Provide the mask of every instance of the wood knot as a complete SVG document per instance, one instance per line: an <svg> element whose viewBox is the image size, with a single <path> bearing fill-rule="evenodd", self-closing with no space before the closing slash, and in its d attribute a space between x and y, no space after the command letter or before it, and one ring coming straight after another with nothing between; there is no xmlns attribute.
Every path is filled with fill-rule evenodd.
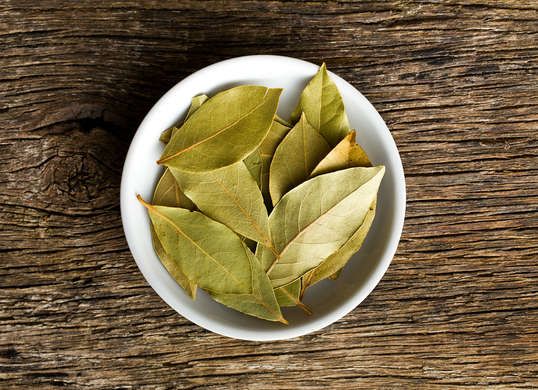
<svg viewBox="0 0 538 390"><path fill-rule="evenodd" d="M52 208L56 208L60 206L75 210L100 208L117 206L119 202L119 190L121 175L121 169L126 148L115 135L100 128L77 130L69 134L55 137L47 141L55 152L44 165L40 181L40 188L42 195L48 199Z"/></svg>
<svg viewBox="0 0 538 390"><path fill-rule="evenodd" d="M19 353L15 348L10 346L6 349L2 350L0 350L0 358L2 358L10 360L16 359L19 355Z"/></svg>

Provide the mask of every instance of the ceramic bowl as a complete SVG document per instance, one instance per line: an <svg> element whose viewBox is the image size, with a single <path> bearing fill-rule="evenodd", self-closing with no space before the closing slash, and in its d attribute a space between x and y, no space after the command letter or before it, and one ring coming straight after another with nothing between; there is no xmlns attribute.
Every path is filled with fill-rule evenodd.
<svg viewBox="0 0 538 390"><path fill-rule="evenodd" d="M196 301L191 300L161 264L153 249L150 233L150 223L146 209L135 199L138 193L148 200L163 169L155 163L164 148L158 137L161 132L181 119L187 111L192 97L202 93L212 95L218 91L242 84L252 84L283 88L278 110L280 117L287 118L297 103L301 91L318 69L317 65L293 58L268 55L259 55L235 58L220 62L197 71L174 86L153 106L140 125L132 141L124 164L121 186L121 211L124 230L132 254L140 270L150 285L161 298L181 315L200 326L218 334L239 339L262 341L292 338L316 331L337 321L359 305L372 291L386 271L395 253L403 227L406 198L404 174L398 150L386 125L376 110L362 94L340 77L331 74L342 95L352 128L357 129L357 141L366 151L373 163L385 165L386 171L378 196L377 211L373 225L360 251L351 259L341 275L336 281L323 281L307 290L303 301L313 309L314 315L308 316L297 309L283 309L289 325L268 322L247 316L225 307L211 300L208 295L200 290Z"/></svg>

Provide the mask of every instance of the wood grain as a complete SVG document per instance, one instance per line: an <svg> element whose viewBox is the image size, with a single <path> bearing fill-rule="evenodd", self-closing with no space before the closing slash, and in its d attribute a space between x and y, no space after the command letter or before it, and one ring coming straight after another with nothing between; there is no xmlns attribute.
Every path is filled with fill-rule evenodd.
<svg viewBox="0 0 538 390"><path fill-rule="evenodd" d="M5 0L0 3L0 300L0 388L17 388L317 388L538 388L538 4L534 1L339 1L321 2L275 1L53 1ZM407 177L408 207L405 230L396 256L383 280L365 302L339 322L319 332L295 340L269 343L242 342L213 335L179 316L154 293L139 272L124 241L119 212L119 186L123 157L138 124L156 99L187 74L222 59L256 53L288 55L319 63L323 60L370 99L386 121L399 147Z"/></svg>

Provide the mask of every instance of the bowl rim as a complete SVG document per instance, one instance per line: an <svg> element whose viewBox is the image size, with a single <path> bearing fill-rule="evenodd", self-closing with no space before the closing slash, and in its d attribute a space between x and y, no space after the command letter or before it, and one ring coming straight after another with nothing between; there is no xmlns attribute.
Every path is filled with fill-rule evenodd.
<svg viewBox="0 0 538 390"><path fill-rule="evenodd" d="M401 236L404 224L406 204L406 187L403 167L399 153L394 140L387 126L373 105L354 87L336 74L329 72L332 78L347 89L370 113L373 117L376 127L383 130L383 134L389 150L387 156L391 161L393 167L391 171L394 178L396 195L390 235L384 251L379 258L378 265L365 284L348 299L329 313L317 319L300 326L290 329L286 332L252 332L233 328L208 318L203 318L195 312L187 312L171 302L164 289L159 286L156 279L149 268L144 266L145 260L135 256L135 242L131 237L129 225L132 223L126 219L128 198L132 195L128 190L126 183L138 144L141 140L141 129L145 127L145 122L167 101L169 96L176 94L181 89L183 85L198 77L221 67L234 66L254 66L258 62L276 61L285 62L293 66L299 65L317 69L318 65L302 60L291 57L275 55L248 55L224 60L205 67L191 74L177 83L160 98L147 113L137 129L131 141L123 166L120 190L120 208L123 229L131 254L144 277L150 286L169 306L186 319L207 330L231 338L253 341L273 341L293 338L317 331L341 319L358 306L375 288L386 272L396 252Z"/></svg>

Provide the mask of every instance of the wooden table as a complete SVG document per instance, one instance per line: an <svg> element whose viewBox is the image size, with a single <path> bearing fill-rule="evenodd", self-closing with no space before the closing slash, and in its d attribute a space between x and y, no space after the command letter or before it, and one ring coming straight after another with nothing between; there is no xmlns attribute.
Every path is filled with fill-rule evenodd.
<svg viewBox="0 0 538 390"><path fill-rule="evenodd" d="M67 1L3 0L0 5L0 326L0 387L143 388L369 388L538 387L538 3L534 1L446 1L443 5L425 1L360 2L172 1ZM138 270L127 247L120 220L119 189L122 164L129 143L144 114L166 90L191 72L222 59L256 53L289 55L315 62L324 62L368 97L385 119L400 150L407 178L408 204L406 223L399 249L385 277L366 301L343 319L323 330L295 340L269 343L243 342L209 333L179 316L154 293Z"/></svg>

